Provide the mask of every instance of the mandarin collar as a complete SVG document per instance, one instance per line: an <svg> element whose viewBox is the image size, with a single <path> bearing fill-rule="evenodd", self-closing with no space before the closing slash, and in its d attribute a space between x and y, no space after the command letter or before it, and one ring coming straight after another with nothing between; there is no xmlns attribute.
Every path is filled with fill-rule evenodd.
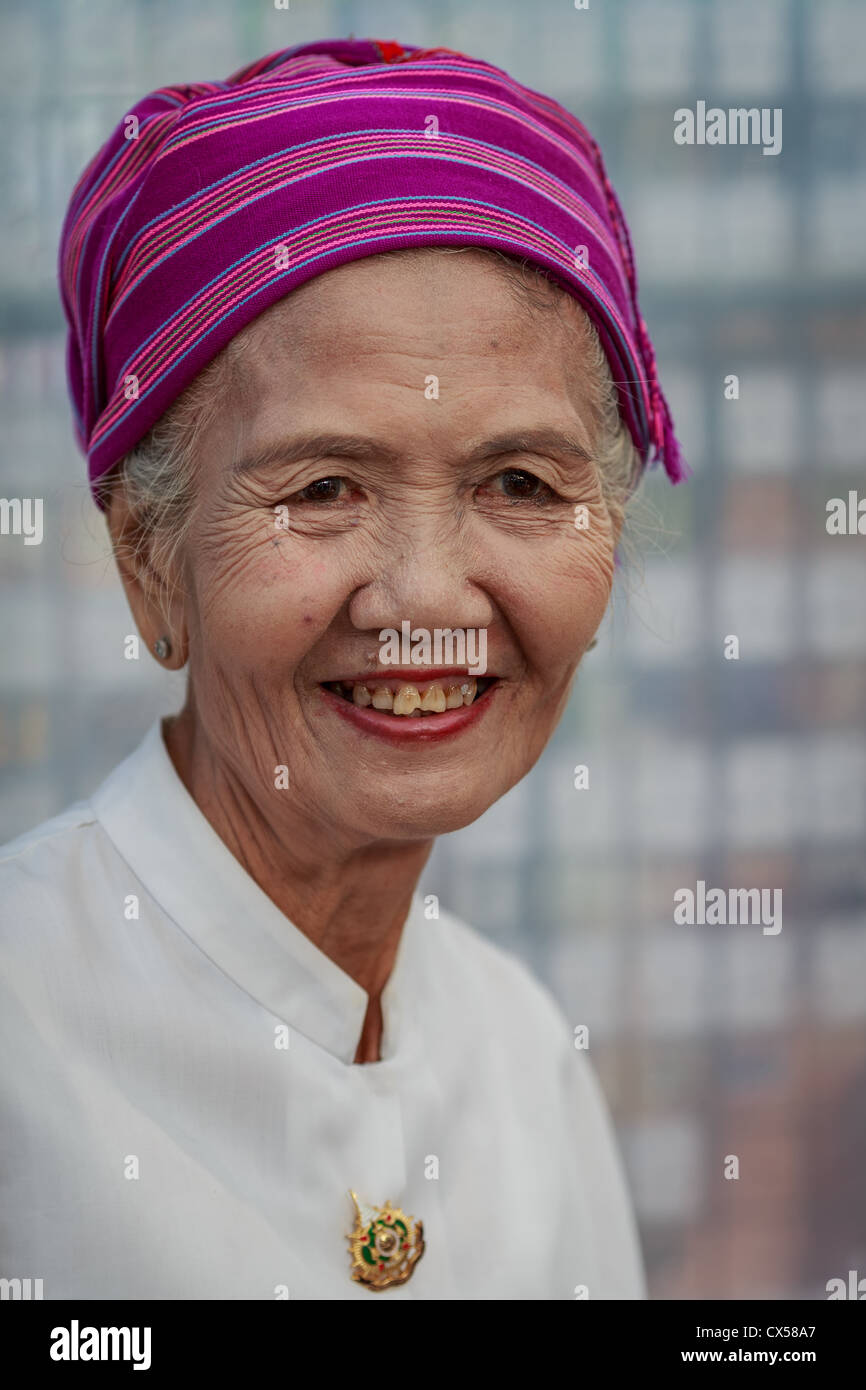
<svg viewBox="0 0 866 1390"><path fill-rule="evenodd" d="M173 764L163 738L161 718L156 720L136 750L114 769L89 800L95 814L124 860L169 918L222 971L271 1013L343 1062L353 1064L368 1004L368 993L321 950L278 909L222 841L187 790ZM394 966L381 996L384 1029L379 1063L364 1063L365 1070L389 1061L398 1051L412 1011L400 1002L414 998L409 978L423 935L423 906L416 892L401 937Z"/></svg>

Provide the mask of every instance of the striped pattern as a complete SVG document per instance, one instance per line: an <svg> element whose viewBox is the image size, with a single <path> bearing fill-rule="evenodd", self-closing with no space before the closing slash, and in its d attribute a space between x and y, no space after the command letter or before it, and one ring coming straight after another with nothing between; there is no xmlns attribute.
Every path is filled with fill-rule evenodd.
<svg viewBox="0 0 866 1390"><path fill-rule="evenodd" d="M371 40L334 40L283 50L247 66L225 81L162 88L138 102L84 171L72 193L61 237L59 278L69 328L68 375L78 437L93 486L142 438L191 381L248 322L308 279L356 258L410 245L491 246L538 263L582 303L598 330L619 391L621 408L644 462L660 460L674 483L686 475L638 302L636 274L628 230L596 143L582 124L554 101L522 86L498 68L446 49L424 50Z"/></svg>

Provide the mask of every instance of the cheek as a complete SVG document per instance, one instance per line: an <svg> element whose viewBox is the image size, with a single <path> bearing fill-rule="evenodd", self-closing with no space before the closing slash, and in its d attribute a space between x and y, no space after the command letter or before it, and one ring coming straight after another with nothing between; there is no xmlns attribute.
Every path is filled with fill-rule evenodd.
<svg viewBox="0 0 866 1390"><path fill-rule="evenodd" d="M615 573L614 546L612 536L583 540L578 546L572 569L572 585L577 619L582 627L588 624L593 634L602 619L611 595Z"/></svg>
<svg viewBox="0 0 866 1390"><path fill-rule="evenodd" d="M531 663L542 667L549 679L557 671L569 673L601 623L609 601L614 576L613 537L600 535L595 537L585 534L563 537L554 544L514 557L508 572L508 599L504 615L514 628L519 642Z"/></svg>
<svg viewBox="0 0 866 1390"><path fill-rule="evenodd" d="M194 572L195 620L191 634L191 658L198 645L200 658L227 671L266 673L271 668L282 682L335 619L347 596L343 567L305 556L296 539L269 529L264 536L237 537L222 545L213 544L201 553ZM200 640L195 643L195 628Z"/></svg>

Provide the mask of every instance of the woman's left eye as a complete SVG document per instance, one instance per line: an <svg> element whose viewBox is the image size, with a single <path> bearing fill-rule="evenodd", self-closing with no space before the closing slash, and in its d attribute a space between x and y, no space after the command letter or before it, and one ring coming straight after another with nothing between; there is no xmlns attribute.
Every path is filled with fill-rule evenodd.
<svg viewBox="0 0 866 1390"><path fill-rule="evenodd" d="M529 502L538 504L555 500L557 495L551 487L529 471L520 469L508 469L497 475L491 482L494 491L502 493L510 502Z"/></svg>
<svg viewBox="0 0 866 1390"><path fill-rule="evenodd" d="M335 500L340 496L340 489L347 486L345 478L335 476L331 476L317 479L298 492L297 496L301 501L320 502L327 502Z"/></svg>

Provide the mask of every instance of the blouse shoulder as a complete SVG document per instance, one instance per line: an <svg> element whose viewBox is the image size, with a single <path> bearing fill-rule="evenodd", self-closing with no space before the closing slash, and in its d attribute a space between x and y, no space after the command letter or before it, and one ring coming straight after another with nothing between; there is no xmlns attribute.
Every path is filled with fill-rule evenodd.
<svg viewBox="0 0 866 1390"><path fill-rule="evenodd" d="M597 1284L592 1296L639 1299L647 1296L638 1232L613 1120L598 1075L586 1049L577 1045L574 1026L552 993L519 958L450 913L440 912L440 920L426 924L440 929L441 957L460 999L461 1015L472 1018L472 1033L508 1041L502 1052L509 1064L509 1089L527 1115L540 1102L547 1132L554 1133L554 1109L560 1117L573 1191L584 1195L597 1263Z"/></svg>
<svg viewBox="0 0 866 1390"><path fill-rule="evenodd" d="M82 800L74 803L56 815L25 831L0 846L0 873L18 870L26 872L29 859L40 852L49 854L73 849L76 832L96 823L96 817L88 801Z"/></svg>
<svg viewBox="0 0 866 1390"><path fill-rule="evenodd" d="M475 1015L480 1010L507 1018L511 1031L524 1033L537 1047L541 1044L557 1049L568 1044L569 1026L559 1004L552 993L519 957L452 913L440 909L440 918L426 925L438 930L441 951L451 968L450 978L472 997L472 1008Z"/></svg>
<svg viewBox="0 0 866 1390"><path fill-rule="evenodd" d="M94 897L101 890L112 854L105 833L88 801L81 800L0 846L0 948L7 952L43 955L66 941L66 927L80 929L90 916Z"/></svg>

